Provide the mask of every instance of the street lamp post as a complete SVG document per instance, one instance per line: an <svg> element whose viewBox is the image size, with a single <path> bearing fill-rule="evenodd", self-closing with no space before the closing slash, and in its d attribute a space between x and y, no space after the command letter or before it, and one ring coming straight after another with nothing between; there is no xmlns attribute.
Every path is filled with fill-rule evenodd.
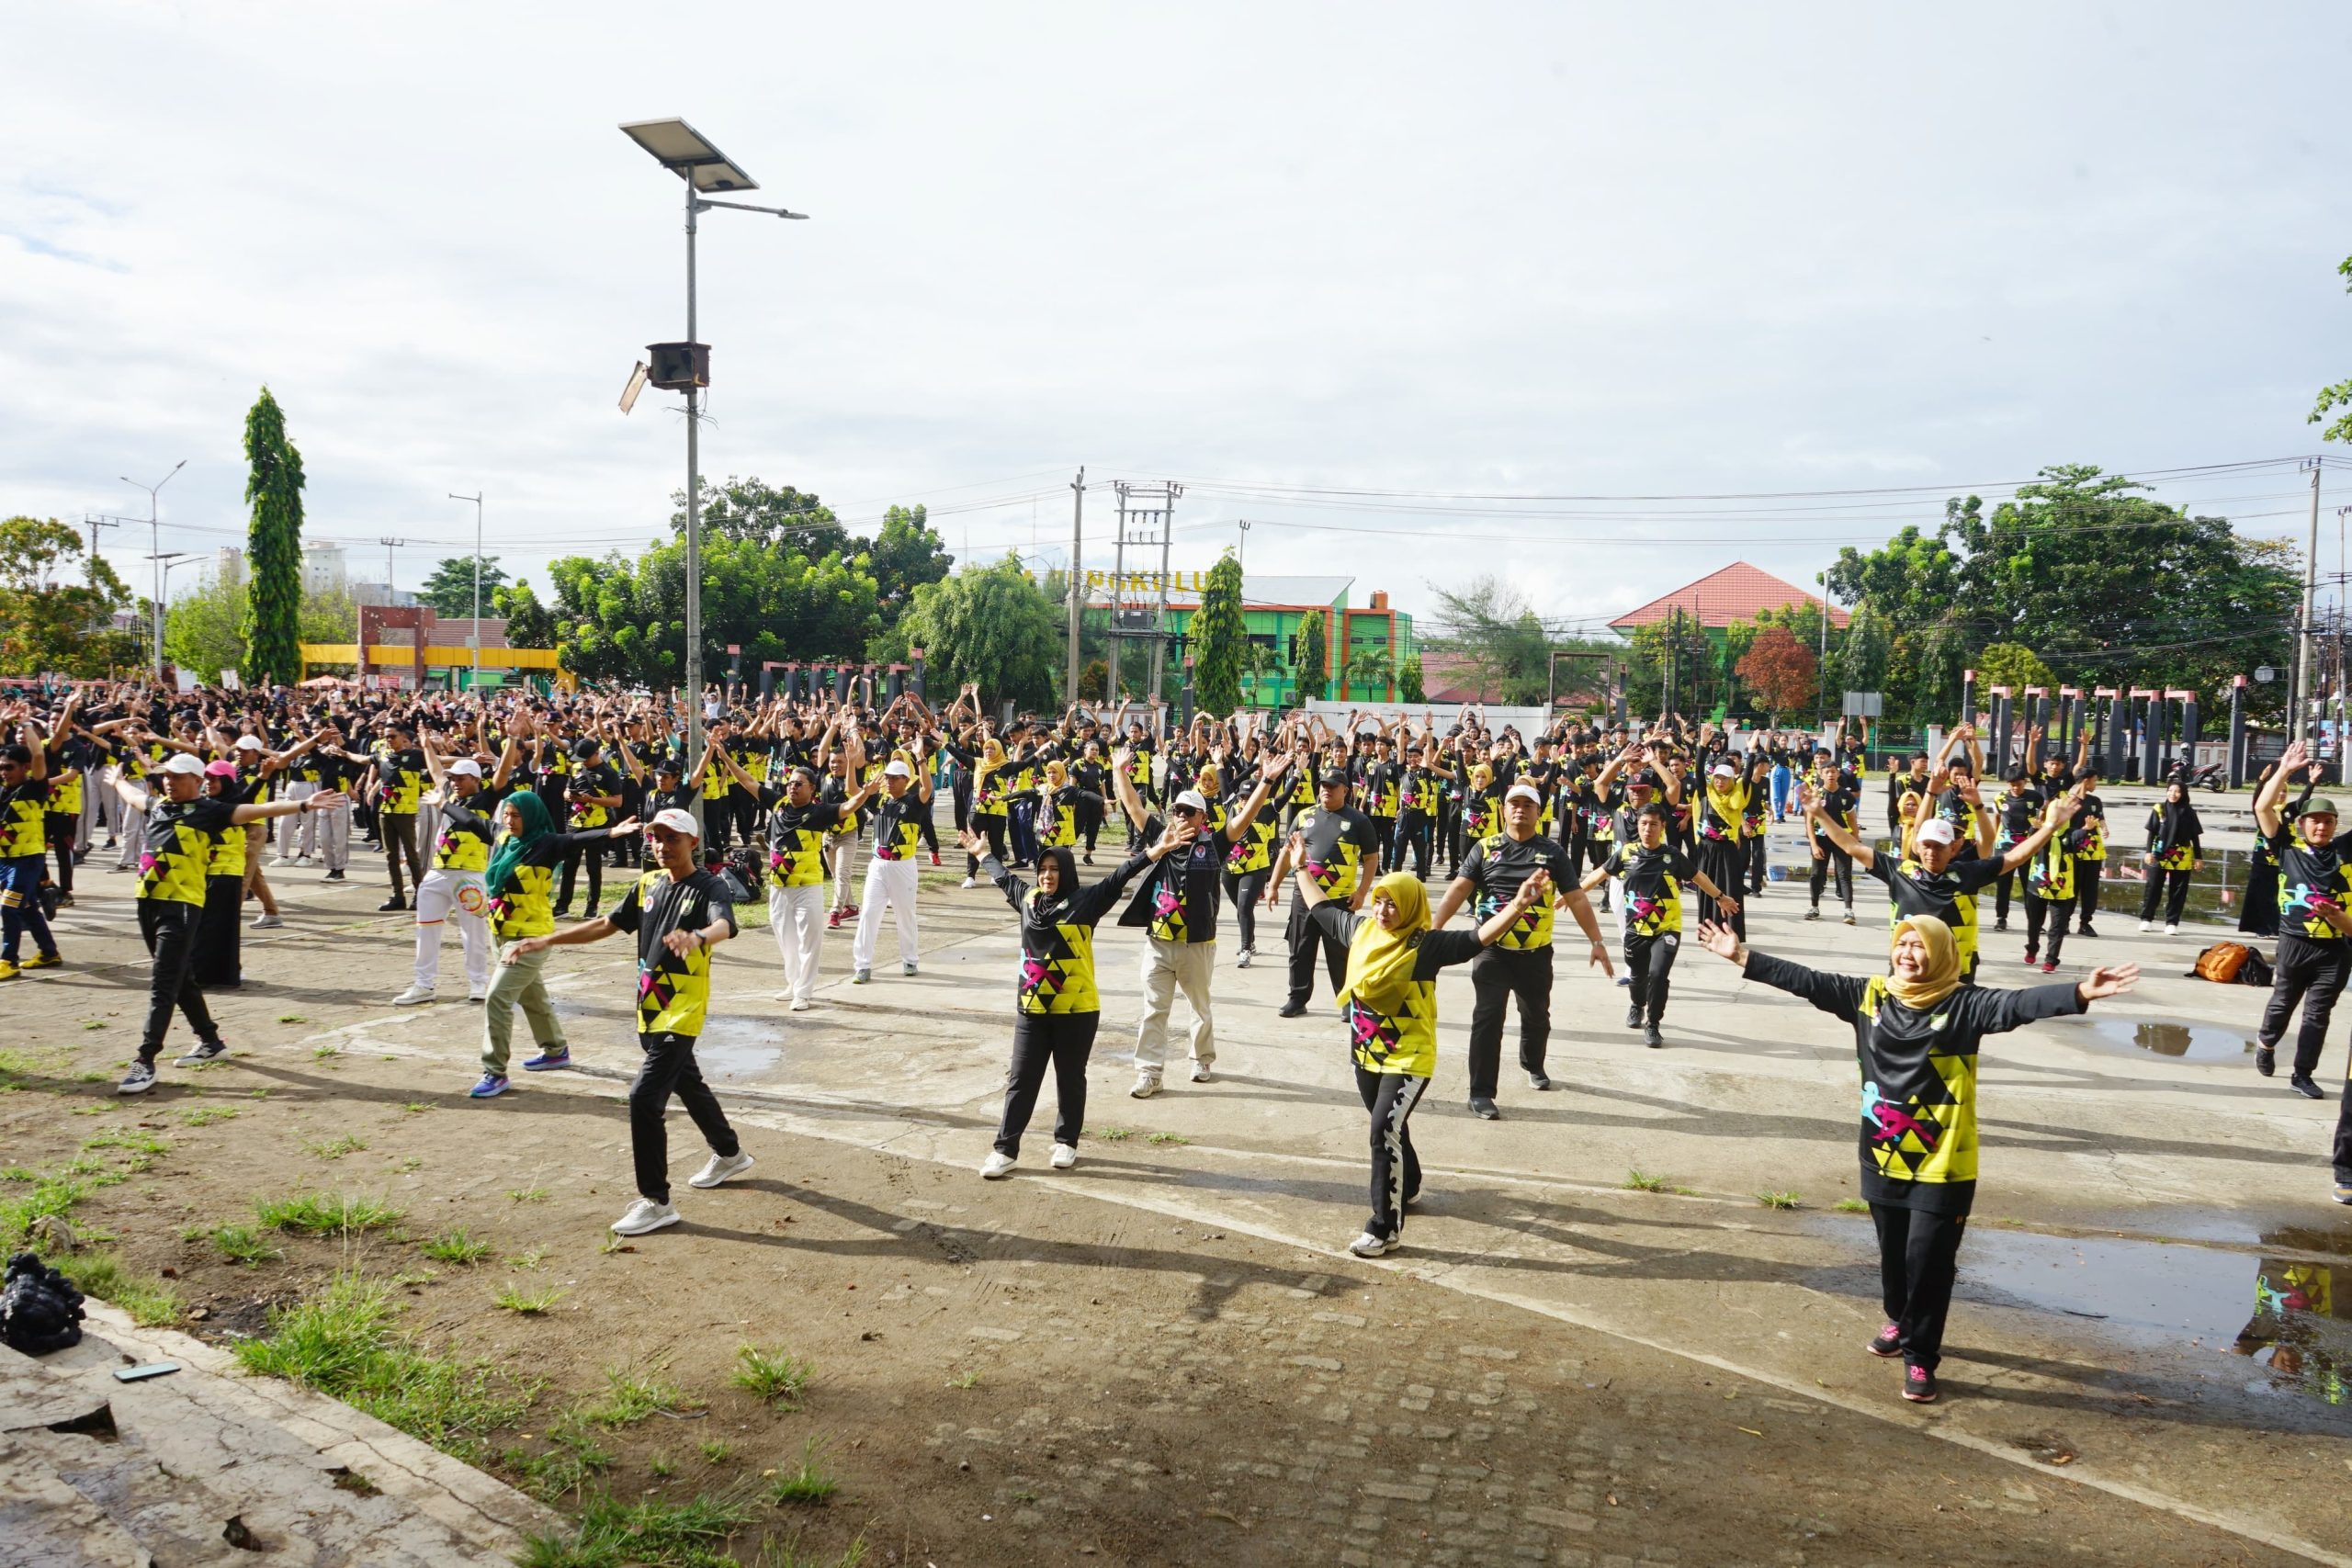
<svg viewBox="0 0 2352 1568"><path fill-rule="evenodd" d="M155 563L154 571L157 583L157 613L153 623L155 679L160 685L163 659L162 645L164 623L161 608L168 590L168 573L173 567L190 558L193 552L158 552L148 558Z"/></svg>
<svg viewBox="0 0 2352 1568"><path fill-rule="evenodd" d="M482 551L482 491L469 497L449 491L447 498L472 502L477 507L477 548L474 556L472 626L469 640L472 652L470 685L479 688L481 670L480 657L481 646L480 633Z"/></svg>
<svg viewBox="0 0 2352 1568"><path fill-rule="evenodd" d="M695 253L699 212L715 207L758 212L787 220L804 220L808 215L782 209L707 199L701 193L708 191L746 191L759 188L757 183L682 118L623 123L619 128L652 157L682 178L685 186L686 288L686 352L689 367L699 367ZM687 468L685 543L685 686L687 694L686 755L690 764L702 753L702 684L701 552L698 481L699 389L706 383L690 371L683 380L672 381L656 375L655 385L684 391L686 400ZM697 812L702 805L698 791L694 797Z"/></svg>
<svg viewBox="0 0 2352 1568"><path fill-rule="evenodd" d="M160 684L162 677L164 615L164 570L160 563L155 570L156 590L153 608L153 679ZM151 498L151 558L161 562L157 494L185 465L187 460L183 459L152 487L123 476L122 481L146 491Z"/></svg>

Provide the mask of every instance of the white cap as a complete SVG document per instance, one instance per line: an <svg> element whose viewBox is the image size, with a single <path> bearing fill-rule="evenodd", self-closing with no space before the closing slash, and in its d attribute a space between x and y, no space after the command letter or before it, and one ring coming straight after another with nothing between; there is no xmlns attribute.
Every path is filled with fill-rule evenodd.
<svg viewBox="0 0 2352 1568"><path fill-rule="evenodd" d="M1540 806L1542 801L1541 794L1534 785L1524 782L1516 783L1506 792L1505 800L1523 797Z"/></svg>
<svg viewBox="0 0 2352 1568"><path fill-rule="evenodd" d="M1187 789L1178 794L1171 804L1175 807L1186 807L1204 816L1208 809L1207 803L1203 795L1196 790Z"/></svg>
<svg viewBox="0 0 2352 1568"><path fill-rule="evenodd" d="M1720 761L1710 768L1711 776L1721 777L1737 777L1738 770L1732 762Z"/></svg>
<svg viewBox="0 0 2352 1568"><path fill-rule="evenodd" d="M654 815L650 823L649 827L659 827L699 840L700 830L692 815L684 809L673 807L663 809Z"/></svg>
<svg viewBox="0 0 2352 1568"><path fill-rule="evenodd" d="M888 777L912 778L912 771L903 760L894 758L886 767L883 772L883 776Z"/></svg>
<svg viewBox="0 0 2352 1568"><path fill-rule="evenodd" d="M447 773L453 776L469 776L478 778L482 777L480 764L471 759L459 759L448 764Z"/></svg>
<svg viewBox="0 0 2352 1568"><path fill-rule="evenodd" d="M266 750L265 744L259 738L248 735L240 737L234 743L234 749L241 750Z"/></svg>
<svg viewBox="0 0 2352 1568"><path fill-rule="evenodd" d="M1929 819L1917 829L1915 837L1917 843L1924 844L1951 844L1957 842L1957 834L1952 823L1939 818Z"/></svg>
<svg viewBox="0 0 2352 1568"><path fill-rule="evenodd" d="M191 753L176 752L163 763L161 771L166 773L202 775L205 771L205 763Z"/></svg>

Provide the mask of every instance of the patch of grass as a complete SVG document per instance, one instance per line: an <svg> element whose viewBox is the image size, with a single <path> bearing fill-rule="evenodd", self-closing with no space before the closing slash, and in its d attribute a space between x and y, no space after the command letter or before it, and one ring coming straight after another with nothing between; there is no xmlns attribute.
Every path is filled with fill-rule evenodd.
<svg viewBox="0 0 2352 1568"><path fill-rule="evenodd" d="M536 1270L541 1266L547 1255L546 1248L536 1247L506 1259L510 1268L526 1270Z"/></svg>
<svg viewBox="0 0 2352 1568"><path fill-rule="evenodd" d="M424 1162L421 1156L411 1156L401 1158L392 1165L392 1168L395 1173L410 1173L421 1168Z"/></svg>
<svg viewBox="0 0 2352 1568"><path fill-rule="evenodd" d="M84 1293L104 1300L123 1310L141 1325L166 1325L178 1322L180 1310L176 1288L167 1281L130 1272L111 1253L93 1252L70 1255L56 1265Z"/></svg>
<svg viewBox="0 0 2352 1568"><path fill-rule="evenodd" d="M21 1166L10 1166L6 1168L0 1168L0 1181L16 1182L31 1182L40 1179L40 1173L29 1168Z"/></svg>
<svg viewBox="0 0 2352 1568"><path fill-rule="evenodd" d="M813 1364L781 1351L766 1351L747 1343L739 1348L739 1367L730 1379L732 1384L781 1410L793 1411L814 1369Z"/></svg>
<svg viewBox="0 0 2352 1568"><path fill-rule="evenodd" d="M1669 1190L1670 1186L1669 1179L1663 1176L1645 1172L1636 1168L1629 1170L1622 1186L1623 1190L1654 1192Z"/></svg>
<svg viewBox="0 0 2352 1568"><path fill-rule="evenodd" d="M422 1245L421 1251L428 1258L446 1263L468 1265L480 1261L494 1250L489 1242L472 1236L467 1229L462 1226L432 1237Z"/></svg>
<svg viewBox="0 0 2352 1568"><path fill-rule="evenodd" d="M502 1287L493 1298L494 1305L523 1315L540 1315L550 1310L566 1293L562 1289L552 1287L534 1292L526 1292L511 1283Z"/></svg>
<svg viewBox="0 0 2352 1568"><path fill-rule="evenodd" d="M658 1453L650 1457L648 1462L649 1472L656 1478L666 1479L673 1477L676 1472L676 1466L665 1454Z"/></svg>
<svg viewBox="0 0 2352 1568"><path fill-rule="evenodd" d="M431 1103L421 1101L405 1102L402 1108L404 1111L413 1114L425 1112L433 1109Z"/></svg>
<svg viewBox="0 0 2352 1568"><path fill-rule="evenodd" d="M1843 1198L1835 1204L1835 1212L1850 1213L1869 1212L1869 1204L1864 1201L1855 1198Z"/></svg>
<svg viewBox="0 0 2352 1568"><path fill-rule="evenodd" d="M812 1438L805 1442L803 1458L797 1469L773 1475L769 1494L770 1501L778 1506L808 1506L827 1504L838 1490L838 1483L820 1464L818 1441Z"/></svg>
<svg viewBox="0 0 2352 1568"><path fill-rule="evenodd" d="M1147 1142L1156 1145L1181 1145L1189 1144L1189 1139L1185 1136L1170 1133L1160 1132L1148 1134Z"/></svg>
<svg viewBox="0 0 2352 1568"><path fill-rule="evenodd" d="M981 1373L976 1370L967 1370L947 1380L945 1386L952 1389L967 1390L979 1387L982 1382Z"/></svg>
<svg viewBox="0 0 2352 1568"><path fill-rule="evenodd" d="M135 1156L155 1156L169 1151L169 1142L141 1129L128 1128L105 1132L85 1140L80 1146L85 1153L116 1148L127 1151Z"/></svg>
<svg viewBox="0 0 2352 1568"><path fill-rule="evenodd" d="M305 1152L325 1161L333 1161L353 1153L364 1151L368 1145L356 1136L346 1134L333 1139L305 1143L302 1146Z"/></svg>
<svg viewBox="0 0 2352 1568"><path fill-rule="evenodd" d="M282 1257L282 1250L267 1241L265 1235L249 1226L239 1224L221 1224L204 1234L205 1237L223 1259L250 1269Z"/></svg>
<svg viewBox="0 0 2352 1568"><path fill-rule="evenodd" d="M435 1281L440 1277L435 1271L424 1269L413 1269L401 1271L392 1277L392 1284L399 1287L413 1287Z"/></svg>
<svg viewBox="0 0 2352 1568"><path fill-rule="evenodd" d="M686 1407L686 1400L680 1389L648 1373L617 1368L605 1369L607 1386L603 1394L578 1404L573 1412L582 1421L611 1430L639 1424L658 1413L677 1412Z"/></svg>
<svg viewBox="0 0 2352 1568"><path fill-rule="evenodd" d="M402 1218L402 1212L375 1200L348 1193L313 1193L277 1200L255 1200L255 1215L265 1226L292 1233L349 1235L391 1225Z"/></svg>
<svg viewBox="0 0 2352 1568"><path fill-rule="evenodd" d="M797 1537L788 1541L781 1541L771 1538L763 1542L752 1568L860 1568L865 1557L865 1542L862 1535L851 1542L839 1556L829 1559L815 1555L801 1555Z"/></svg>
<svg viewBox="0 0 2352 1568"><path fill-rule="evenodd" d="M179 1111L179 1119L186 1126L201 1127L236 1117L240 1113L236 1108L207 1106Z"/></svg>
<svg viewBox="0 0 2352 1568"><path fill-rule="evenodd" d="M537 1455L514 1446L502 1453L500 1461L521 1476L525 1491L546 1503L580 1492L592 1478L613 1467L615 1455L596 1443L593 1435L579 1421L567 1416L547 1434L550 1447Z"/></svg>
<svg viewBox="0 0 2352 1568"><path fill-rule="evenodd" d="M1092 1131L1090 1135L1104 1141L1115 1142L1127 1140L1134 1135L1132 1130L1115 1126L1105 1126Z"/></svg>
<svg viewBox="0 0 2352 1568"><path fill-rule="evenodd" d="M271 1097L273 1090L271 1086L255 1087L248 1091L248 1098L257 1100L265 1100Z"/></svg>
<svg viewBox="0 0 2352 1568"><path fill-rule="evenodd" d="M1799 1209L1802 1205L1801 1193L1792 1190L1764 1190L1755 1193L1756 1200L1762 1205L1770 1209L1786 1211Z"/></svg>
<svg viewBox="0 0 2352 1568"><path fill-rule="evenodd" d="M93 1190L93 1182L63 1175L30 1173L30 1190L0 1202L0 1250L12 1252L22 1246L31 1227L43 1217L63 1217Z"/></svg>
<svg viewBox="0 0 2352 1568"><path fill-rule="evenodd" d="M83 1021L82 1026L83 1030L91 1032L104 1030L110 1026L106 1020L87 1020Z"/></svg>
<svg viewBox="0 0 2352 1568"><path fill-rule="evenodd" d="M706 1462L714 1465L724 1463L732 1456L734 1450L732 1443L718 1439L703 1440L698 1446L702 1456Z"/></svg>
<svg viewBox="0 0 2352 1568"><path fill-rule="evenodd" d="M267 1337L236 1342L235 1358L248 1371L275 1375L321 1391L470 1463L485 1458L487 1435L519 1421L537 1391L486 1366L432 1354L395 1328L396 1307L385 1284L350 1272L338 1275L324 1291L295 1305L272 1311Z"/></svg>
<svg viewBox="0 0 2352 1568"><path fill-rule="evenodd" d="M314 1060L324 1061L338 1057L341 1054L340 1048L331 1043L322 1043L313 1047L312 1055Z"/></svg>
<svg viewBox="0 0 2352 1568"><path fill-rule="evenodd" d="M544 1202L549 1196L548 1190L541 1187L508 1190L506 1195L514 1203Z"/></svg>
<svg viewBox="0 0 2352 1568"><path fill-rule="evenodd" d="M296 1014L278 1015L277 1021L282 1024L291 1024L310 1021L304 1015ZM318 1054L331 1054L334 1048L330 1046L322 1046Z"/></svg>
<svg viewBox="0 0 2352 1568"><path fill-rule="evenodd" d="M620 1568L624 1564L648 1564L657 1568L713 1568L729 1560L720 1551L730 1538L752 1520L755 1511L746 1496L733 1492L717 1495L700 1495L682 1504L651 1499L625 1504L601 1493L583 1501L571 1539L553 1535L531 1536L515 1560L519 1568Z"/></svg>

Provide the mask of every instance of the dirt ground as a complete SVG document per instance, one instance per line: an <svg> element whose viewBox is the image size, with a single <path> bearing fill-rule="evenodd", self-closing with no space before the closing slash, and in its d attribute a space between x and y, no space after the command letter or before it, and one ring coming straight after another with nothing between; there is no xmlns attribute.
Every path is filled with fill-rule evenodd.
<svg viewBox="0 0 2352 1568"><path fill-rule="evenodd" d="M1080 1171L985 1187L966 1169L797 1135L772 1126L756 1096L730 1102L757 1168L727 1190L700 1193L682 1181L701 1153L682 1115L671 1121L682 1226L615 1247L605 1228L629 1195L627 1125L615 1080L551 1074L503 1100L477 1105L450 1091L448 1066L321 1043L322 1029L345 1021L329 973L312 974L299 1003L254 988L228 1004L235 1054L131 1102L110 1093L139 1016L120 975L7 991L17 1040L0 1075L0 1201L78 1159L107 1178L70 1211L77 1229L107 1235L129 1273L162 1280L188 1330L215 1338L266 1333L268 1314L351 1269L396 1282L404 1326L424 1344L539 1387L522 1418L487 1438L488 1469L569 1510L601 1488L624 1500L759 1491L814 1459L839 1488L821 1505L762 1504L727 1550L750 1563L766 1541L826 1563L862 1540L866 1562L896 1564L1180 1563L2262 1563L2302 1561L2069 1481L2061 1463L2028 1469L1638 1346L1361 1263L1057 1192L1057 1180L1149 1182L1183 1171L1183 1140L1089 1137ZM313 1191L380 1199L401 1218L354 1236L264 1235L282 1255L248 1267L227 1261L202 1232L254 1220L254 1202ZM560 1441L620 1374L670 1385L672 1409L592 1430L605 1462L566 1474ZM794 1410L776 1409L730 1384L743 1344L804 1357L815 1369ZM492 1249L471 1265L428 1259L422 1244L461 1226ZM2062 1457L2064 1435L2019 1429L2017 1445ZM553 1292L533 1314L497 1304L511 1300ZM389 919L348 928L397 944Z"/></svg>

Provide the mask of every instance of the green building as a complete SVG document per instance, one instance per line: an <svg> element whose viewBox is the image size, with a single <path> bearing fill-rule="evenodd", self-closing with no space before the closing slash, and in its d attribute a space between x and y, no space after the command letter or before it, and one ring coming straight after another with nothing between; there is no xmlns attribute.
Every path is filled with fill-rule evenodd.
<svg viewBox="0 0 2352 1568"><path fill-rule="evenodd" d="M1351 607L1352 577L1247 574L1243 583L1243 615L1250 650L1245 652L1242 688L1245 704L1261 708L1295 705L1299 699L1294 676L1297 631L1304 617L1317 610L1324 615L1329 700L1365 702L1396 701L1397 670L1415 651L1411 616L1392 608L1385 590L1371 591L1365 607ZM1182 682L1190 627L1207 573L1170 572L1167 598L1167 646L1163 691L1171 702ZM1158 573L1128 573L1120 585L1114 606L1125 626L1148 629L1161 589ZM1114 614L1113 572L1086 573L1085 626L1091 638L1109 630ZM1149 639L1126 636L1119 642L1123 685L1149 667Z"/></svg>

